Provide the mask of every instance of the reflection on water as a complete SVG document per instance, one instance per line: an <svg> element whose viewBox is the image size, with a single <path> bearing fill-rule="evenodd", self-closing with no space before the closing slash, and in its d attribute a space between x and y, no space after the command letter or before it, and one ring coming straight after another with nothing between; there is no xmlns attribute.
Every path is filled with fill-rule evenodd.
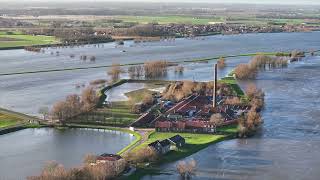
<svg viewBox="0 0 320 180"><path fill-rule="evenodd" d="M320 78L320 57L313 57L306 60L292 64L287 69L275 70L260 73L255 83L266 92L266 106L263 112L263 118L265 122L264 127L260 133L254 137L249 139L237 139L219 143L211 146L195 154L188 158L194 158L198 163L198 170L197 175L193 179L243 180L252 179L263 180L276 179L291 179L298 180L303 179L310 180L319 179L320 175L318 168L320 165L320 159L318 155L320 150L320 122L319 118L320 112ZM162 166L163 172L168 174L164 174L157 176L147 176L142 179L178 179L178 175L175 171L176 162ZM241 82L244 87L247 82Z"/></svg>
<svg viewBox="0 0 320 180"><path fill-rule="evenodd" d="M16 132L3 135L0 136L0 180L8 180L25 179L26 176L35 175L39 174L39 173L46 162L54 160L68 168L78 166L81 164L84 156L89 153L95 154L110 153L116 153L126 146L136 138L128 134L117 131L113 131L89 129L77 129L59 130L47 128L42 128L40 129L27 129Z"/></svg>

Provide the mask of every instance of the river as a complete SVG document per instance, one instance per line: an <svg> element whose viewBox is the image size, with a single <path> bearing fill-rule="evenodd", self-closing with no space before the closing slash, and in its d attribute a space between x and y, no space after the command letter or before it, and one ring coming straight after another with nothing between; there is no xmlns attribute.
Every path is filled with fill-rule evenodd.
<svg viewBox="0 0 320 180"><path fill-rule="evenodd" d="M284 33L262 34L252 34L232 35L224 36L222 35L203 37L203 40L177 39L175 42L151 42L135 44L131 41L126 41L124 47L116 47L115 43L108 43L98 48L92 45L76 48L62 48L58 49L50 48L44 53L27 52L23 50L10 50L0 51L0 72L3 73L40 70L103 65L109 65L113 63L119 63L121 64L163 59L171 61L188 60L195 58L200 58L225 55L246 53L282 51L297 49L301 49L305 50L316 49L320 46L320 32L308 32L304 33ZM62 72L52 72L48 73L4 76L0 76L0 106L9 109L33 115L39 115L38 111L40 107L45 106L51 107L53 103L64 98L71 93L80 93L82 88L76 88L77 85L88 85L90 81L97 79L107 79L106 68L100 69L93 69ZM212 68L207 64L194 63L190 64L186 64L187 68L183 76L174 75L173 71L167 79L174 80L188 79L200 81L212 79ZM96 62L84 62L78 59L80 55L96 56ZM228 67L232 68L236 63L240 63L249 59L241 58L229 59ZM60 51L59 56L51 55L51 52ZM70 53L77 56L74 58L69 58ZM127 77L127 74L123 74L122 78Z"/></svg>
<svg viewBox="0 0 320 180"><path fill-rule="evenodd" d="M198 164L196 175L193 179L242 180L271 180L269 179L312 180L319 179L320 175L319 167L320 165L320 159L318 155L320 150L320 102L320 78L320 57L310 57L302 61L292 64L287 68L278 70L274 70L260 73L255 83L264 90L266 95L265 100L265 108L262 114L265 123L261 132L252 138L231 140L212 145L205 149L185 159L186 160L195 159ZM146 180L150 179L154 180L177 179L176 166L177 162L161 166L161 175L147 176L142 179ZM243 87L249 82L240 82Z"/></svg>
<svg viewBox="0 0 320 180"><path fill-rule="evenodd" d="M320 172L317 170L320 164L318 153L320 149L319 126L319 92L320 60L318 56L310 59L292 64L286 69L268 71L259 74L256 84L266 92L266 107L263 113L264 127L260 134L252 138L227 141L213 145L191 156L198 161L198 170L195 179L318 179ZM99 48L90 47L70 48L59 49L60 56L50 56L50 48L44 55L20 50L0 51L0 73L9 72L84 66L94 65L67 57L70 53L91 54L97 57L95 65L134 62L162 59L173 61L185 59L234 54L302 49L306 50L320 48L320 32L302 33L253 34L205 37L205 40L196 40L178 39L174 42L153 42L136 45L129 41L124 47L116 47L112 42ZM24 166L28 168L33 166L42 167L41 161L54 159L67 165L79 164L84 153L95 151L103 153L105 148L97 149L89 147L95 140L99 144L107 138L106 144L116 142L117 136L111 136L102 140L94 135L85 143L82 138L70 138L69 143L64 144L68 136L60 136L56 130L45 130L44 135L38 136L36 131L30 130L25 130L0 137L1 148L0 153L0 172L10 172L17 167L22 171ZM0 77L0 106L29 114L36 115L40 106L51 106L53 103L71 93L78 93L82 90L75 88L75 84L87 84L90 80L106 78L106 68L86 70L23 75L5 76ZM212 62L207 64L201 63L184 64L186 71L182 76L176 75L171 71L166 79L187 79L201 81L206 81L212 79ZM144 179L177 179L178 177L175 171L175 162L161 167L161 175L144 177ZM228 68L220 73L220 78L224 75L238 63L248 62L246 57L227 59ZM63 158L66 152L76 156L77 160L73 162L65 162L72 157ZM28 163L39 154L46 158L33 164ZM29 137L40 143L40 148L32 141L22 137ZM15 158L17 153L20 159L9 160ZM115 152L115 150L105 149L109 152ZM4 163L3 159L7 161L8 166ZM60 151L57 147L64 147ZM78 155L76 151L82 151Z"/></svg>
<svg viewBox="0 0 320 180"><path fill-rule="evenodd" d="M83 161L84 155L89 154L116 153L129 144L134 141L135 137L127 133L116 131L89 129L75 129L59 130L52 128L41 128L39 129L27 129L16 132L3 135L0 136L0 180L10 180L25 179L25 177L39 174L46 163L53 160L63 165L67 168L76 167L80 166Z"/></svg>

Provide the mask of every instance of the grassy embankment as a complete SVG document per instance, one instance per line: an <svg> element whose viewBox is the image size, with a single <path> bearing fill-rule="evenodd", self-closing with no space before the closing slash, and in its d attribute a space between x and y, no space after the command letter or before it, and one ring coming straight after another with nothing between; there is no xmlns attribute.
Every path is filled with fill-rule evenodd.
<svg viewBox="0 0 320 180"><path fill-rule="evenodd" d="M0 49L19 47L37 45L46 45L59 43L59 40L52 36L35 36L22 34L22 33L17 31L11 32L1 32L0 30Z"/></svg>
<svg viewBox="0 0 320 180"><path fill-rule="evenodd" d="M4 128L17 125L23 123L23 120L19 118L12 115L0 113L0 128Z"/></svg>

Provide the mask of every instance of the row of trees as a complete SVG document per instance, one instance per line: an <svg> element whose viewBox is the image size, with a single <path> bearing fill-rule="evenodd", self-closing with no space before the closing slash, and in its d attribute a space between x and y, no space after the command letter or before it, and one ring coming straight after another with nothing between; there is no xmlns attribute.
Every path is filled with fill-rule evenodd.
<svg viewBox="0 0 320 180"><path fill-rule="evenodd" d="M182 81L184 82L180 82L172 83L166 87L162 94L163 95L163 99L174 101L179 101L184 98L192 94L193 93L208 94L212 94L214 83L212 82L202 82ZM216 84L218 85L217 90L218 88L218 94L228 95L232 95L232 91L230 87L228 85L221 83Z"/></svg>
<svg viewBox="0 0 320 180"><path fill-rule="evenodd" d="M96 156L92 155L87 155L85 158L84 163L81 167L75 168L67 169L62 165L55 162L50 162L46 164L39 176L33 176L26 178L29 180L77 180L81 179L92 180L102 180L111 179L117 177L127 165L126 161L123 159L119 160L116 162L99 162L96 160Z"/></svg>
<svg viewBox="0 0 320 180"><path fill-rule="evenodd" d="M68 95L65 99L54 104L50 112L50 113L54 119L58 119L60 122L64 123L69 119L82 113L91 111L97 104L99 100L99 96L98 96L96 91L91 87L88 87L82 91L81 96L80 96L76 94Z"/></svg>
<svg viewBox="0 0 320 180"><path fill-rule="evenodd" d="M263 55L257 55L252 58L252 60L247 64L240 64L235 68L234 72L237 78L240 79L253 79L256 77L258 70L263 70L275 68L282 68L287 67L288 63L288 59L283 57L274 57Z"/></svg>
<svg viewBox="0 0 320 180"><path fill-rule="evenodd" d="M153 78L162 77L166 75L167 73L167 68L169 65L170 64L166 61L153 61L151 62L145 62L143 66L138 65L134 66L130 66L128 69L128 73L131 78L137 78L143 75L144 75L145 78L149 78L149 79ZM111 68L108 69L107 73L111 78L111 79L113 82L119 80L120 76L120 74L124 72L124 70L122 69L120 64L113 64L112 63ZM183 68L182 70L179 71L183 71Z"/></svg>
<svg viewBox="0 0 320 180"><path fill-rule="evenodd" d="M166 75L167 73L167 68L169 65L170 64L166 61L152 61L150 62L145 62L144 65L144 73L146 78L153 78L162 77Z"/></svg>
<svg viewBox="0 0 320 180"><path fill-rule="evenodd" d="M248 112L248 113L242 116L239 121L239 136L241 137L245 137L253 134L260 126L263 122L263 121L259 112L260 112L264 105L264 94L261 89L259 89L253 84L249 84L246 90L246 94L250 103L251 108Z"/></svg>

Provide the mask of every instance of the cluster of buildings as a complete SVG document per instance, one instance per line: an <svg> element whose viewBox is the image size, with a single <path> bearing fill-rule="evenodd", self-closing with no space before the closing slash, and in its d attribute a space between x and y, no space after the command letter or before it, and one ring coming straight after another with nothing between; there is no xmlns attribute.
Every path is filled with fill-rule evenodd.
<svg viewBox="0 0 320 180"><path fill-rule="evenodd" d="M199 95L193 98L189 97L188 99L184 100L177 104L167 111L164 115L159 117L154 120L154 126L157 131L164 132L179 132L202 133L216 133L217 124L210 122L210 118L213 114L218 113L222 116L224 122L218 125L223 126L237 123L237 119L244 113L248 111L250 108L249 106L239 105L223 105L223 99L225 98L220 97L219 105L214 108L212 106L212 96Z"/></svg>
<svg viewBox="0 0 320 180"><path fill-rule="evenodd" d="M176 135L172 137L161 141L157 140L147 145L154 150L155 150L156 153L160 155L163 155L171 151L171 150L178 149L184 146L185 144L185 139L179 135Z"/></svg>
<svg viewBox="0 0 320 180"><path fill-rule="evenodd" d="M204 25L182 24L174 24L162 25L156 26L156 29L164 34L179 34L184 36L197 35L212 33L223 34L230 34L249 33L258 33L277 32L281 32L286 31L286 28L281 26L272 26L268 25L264 26L258 25L241 25L237 24L219 23L216 23L212 24Z"/></svg>

